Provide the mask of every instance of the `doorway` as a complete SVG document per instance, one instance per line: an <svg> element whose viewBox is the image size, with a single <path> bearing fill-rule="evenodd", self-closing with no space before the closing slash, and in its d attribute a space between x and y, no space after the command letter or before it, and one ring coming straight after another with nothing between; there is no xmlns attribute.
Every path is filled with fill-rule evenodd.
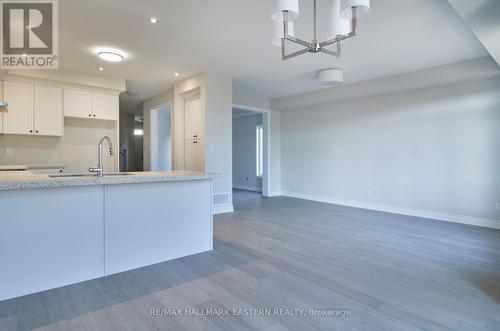
<svg viewBox="0 0 500 331"><path fill-rule="evenodd" d="M150 126L151 144L150 149L151 171L172 171L172 123L171 104L166 104L150 110Z"/></svg>
<svg viewBox="0 0 500 331"><path fill-rule="evenodd" d="M266 149L267 151L266 142L267 144L266 134L267 130L265 118L267 114L252 110L233 107L233 189L257 192L261 194L265 194L268 175L266 164L267 160Z"/></svg>

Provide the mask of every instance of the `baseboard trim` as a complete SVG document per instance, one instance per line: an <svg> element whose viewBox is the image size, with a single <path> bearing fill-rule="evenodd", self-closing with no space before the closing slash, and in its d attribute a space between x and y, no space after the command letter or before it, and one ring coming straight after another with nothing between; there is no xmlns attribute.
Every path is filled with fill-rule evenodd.
<svg viewBox="0 0 500 331"><path fill-rule="evenodd" d="M267 195L267 197L275 197L284 195L281 193L283 192L277 191L279 192L272 192Z"/></svg>
<svg viewBox="0 0 500 331"><path fill-rule="evenodd" d="M222 204L218 205L213 205L212 209L213 213L213 215L223 214L226 213L230 213L234 212L233 204Z"/></svg>
<svg viewBox="0 0 500 331"><path fill-rule="evenodd" d="M283 196L326 203L378 211L410 216L412 216L449 222L478 226L497 229L500 229L500 221L498 220L482 218L470 216L460 215L441 212L418 209L381 204L361 202L357 201L339 199L324 197L313 195L309 195L292 192L282 192Z"/></svg>
<svg viewBox="0 0 500 331"><path fill-rule="evenodd" d="M251 186L242 185L238 184L233 184L233 188L236 189L251 191L258 192L262 193L262 189L257 187Z"/></svg>

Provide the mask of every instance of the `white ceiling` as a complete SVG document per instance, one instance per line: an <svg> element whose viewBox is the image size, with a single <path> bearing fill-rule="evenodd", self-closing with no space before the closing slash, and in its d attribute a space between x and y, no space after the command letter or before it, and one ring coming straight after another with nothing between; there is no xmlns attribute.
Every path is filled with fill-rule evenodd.
<svg viewBox="0 0 500 331"><path fill-rule="evenodd" d="M273 98L319 89L314 77L319 69L332 67L344 69L346 84L487 56L487 52L446 0L372 0L372 13L360 21L359 36L345 43L342 60L322 54L309 54L284 62L280 59L280 49L271 45L271 21L269 17L271 0L59 0L60 22L60 66L63 68L127 79L128 90L142 93L136 98L127 98L128 108L134 108L141 100L166 90L176 81L206 70L224 72L233 75L235 93ZM103 62L91 52L98 46L122 49L128 53L127 62L115 64ZM301 16L296 22L296 35L307 39L311 32L311 0L300 0ZM318 0L321 16L325 16L323 10L328 0ZM150 25L147 19L152 16L159 18L160 24ZM324 33L325 17L320 17L320 33ZM175 78L174 72L179 72L182 76ZM105 68L104 72L97 71L100 66Z"/></svg>

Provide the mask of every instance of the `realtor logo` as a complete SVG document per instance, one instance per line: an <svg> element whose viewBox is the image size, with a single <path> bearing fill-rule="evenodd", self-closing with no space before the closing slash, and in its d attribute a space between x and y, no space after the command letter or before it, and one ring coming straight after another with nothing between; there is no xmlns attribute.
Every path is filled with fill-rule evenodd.
<svg viewBox="0 0 500 331"><path fill-rule="evenodd" d="M58 19L57 0L0 0L1 34L1 63L0 67L3 69L57 69L58 63Z"/></svg>

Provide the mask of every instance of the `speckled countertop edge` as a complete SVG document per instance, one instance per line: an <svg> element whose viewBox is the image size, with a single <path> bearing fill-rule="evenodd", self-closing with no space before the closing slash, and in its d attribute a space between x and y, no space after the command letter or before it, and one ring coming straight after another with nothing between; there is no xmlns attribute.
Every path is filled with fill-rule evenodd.
<svg viewBox="0 0 500 331"><path fill-rule="evenodd" d="M131 175L95 177L94 176L82 177L51 178L46 175L40 175L27 172L11 173L4 175L0 174L0 191L16 190L37 189L67 187L101 185L135 184L146 183L184 181L207 180L222 177L218 174L180 171L174 171L172 172L141 172Z"/></svg>

